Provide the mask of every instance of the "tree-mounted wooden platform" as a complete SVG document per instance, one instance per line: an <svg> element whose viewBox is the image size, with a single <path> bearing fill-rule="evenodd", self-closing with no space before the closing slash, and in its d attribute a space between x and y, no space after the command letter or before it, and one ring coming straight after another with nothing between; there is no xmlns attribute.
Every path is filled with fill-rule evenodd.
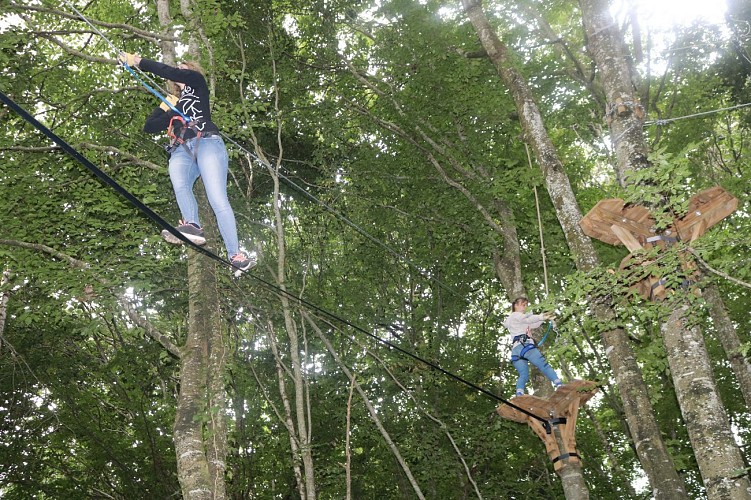
<svg viewBox="0 0 751 500"><path fill-rule="evenodd" d="M575 380L558 389L548 398L541 398L530 395L524 395L515 397L510 400L514 405L527 411L548 423L547 429L543 423L511 406L505 404L498 407L495 411L503 418L521 423L527 423L543 442L556 472L568 464L580 462L580 456L576 450L575 429L579 407L596 394L597 388L595 382Z"/></svg>
<svg viewBox="0 0 751 500"><path fill-rule="evenodd" d="M738 200L720 186L714 186L693 196L689 201L687 215L674 220L671 226L659 232L655 229L655 220L647 208L634 205L626 206L622 199L606 199L599 201L579 223L586 235L612 245L624 244L631 254L644 248L665 247L676 241L692 242L701 236L711 227L732 213L737 209ZM664 285L665 280L658 276L650 276L633 286L637 291L648 300L657 300L665 297L668 291ZM635 261L628 255L621 263L620 268L624 269ZM691 271L692 265L687 260L683 270Z"/></svg>

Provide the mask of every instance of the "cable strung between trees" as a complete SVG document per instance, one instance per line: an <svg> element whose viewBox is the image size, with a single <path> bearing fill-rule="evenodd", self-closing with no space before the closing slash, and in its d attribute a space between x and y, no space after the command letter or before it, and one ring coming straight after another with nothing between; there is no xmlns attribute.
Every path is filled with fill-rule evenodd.
<svg viewBox="0 0 751 500"><path fill-rule="evenodd" d="M177 238L194 249L212 259L238 270L232 263L207 249L193 243L164 219L95 165L69 144L41 123L4 93L0 90L0 99L21 117L40 131L64 150L106 184L110 186L159 226L167 230ZM295 295L246 270L240 270L263 285L268 290L278 295L283 295L314 311L369 337L459 382L540 422L547 431L552 427L550 422L475 384L443 368L438 365L415 354L325 309Z"/></svg>

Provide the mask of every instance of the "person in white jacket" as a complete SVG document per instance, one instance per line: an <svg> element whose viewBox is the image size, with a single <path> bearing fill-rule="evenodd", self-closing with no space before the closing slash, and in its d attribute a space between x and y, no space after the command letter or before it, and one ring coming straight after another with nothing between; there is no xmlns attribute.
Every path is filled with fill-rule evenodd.
<svg viewBox="0 0 751 500"><path fill-rule="evenodd" d="M537 347L535 340L531 337L531 331L538 328L546 321L554 317L553 313L534 314L525 312L530 302L522 296L513 301L511 314L506 318L503 324L509 331L508 337L512 345L511 358L512 363L519 374L516 385L516 396L525 395L525 387L529 379L529 362L542 371L545 376L552 381L556 389L563 385L555 370L551 367Z"/></svg>

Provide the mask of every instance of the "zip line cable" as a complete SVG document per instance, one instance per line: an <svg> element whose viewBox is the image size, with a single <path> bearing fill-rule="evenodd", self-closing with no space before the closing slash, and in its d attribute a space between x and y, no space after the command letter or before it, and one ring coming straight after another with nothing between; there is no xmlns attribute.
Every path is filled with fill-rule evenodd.
<svg viewBox="0 0 751 500"><path fill-rule="evenodd" d="M418 272L419 275L428 280L432 281L455 296L462 298L466 298L457 292L450 286L446 284L437 278L426 275L424 270L399 253L394 249L371 234L347 217L334 209L327 204L280 172L276 172L277 176L285 181L285 183L292 187L342 221L370 241L385 250L400 261ZM250 156L264 167L270 169L270 165L268 165L255 154L247 149L223 132L219 131L222 136L241 150L241 151Z"/></svg>
<svg viewBox="0 0 751 500"><path fill-rule="evenodd" d="M645 121L644 124L645 126L650 125L664 125L676 121L708 115L726 111L730 111L751 106L751 102L737 105L693 114L679 117L664 119L660 119Z"/></svg>
<svg viewBox="0 0 751 500"><path fill-rule="evenodd" d="M167 230L189 246L210 258L236 269L234 265L209 250L201 247L190 241L161 217L95 165L73 147L42 124L0 90L0 98L7 106L57 144L74 159L83 165L101 180L127 199L132 204L161 227ZM278 295L284 295L302 305L375 340L479 392L497 401L505 404L524 414L541 422L546 429L550 429L550 422L543 418L520 407L480 386L473 383L383 338L356 325L350 321L324 309L283 289L264 279L247 271L241 271L262 284L269 290Z"/></svg>
<svg viewBox="0 0 751 500"><path fill-rule="evenodd" d="M371 234L350 219L340 213L278 171L276 175L296 190L328 211L370 241L385 250L400 261L413 269L426 279L433 282L457 297L465 298L465 296L459 293L447 284L437 278L426 275L424 270L399 253L394 249ZM163 95L152 87L159 87L154 80L145 72L136 67L141 74L153 84L149 85L133 71L132 67L124 63L123 66L140 84L164 103L172 110L179 114L186 122L191 120L166 99ZM118 54L121 52L108 37L104 34L82 13L67 1L63 0L68 7L99 36ZM271 168L255 154L220 130L221 136L237 147L244 153L251 157L267 169Z"/></svg>

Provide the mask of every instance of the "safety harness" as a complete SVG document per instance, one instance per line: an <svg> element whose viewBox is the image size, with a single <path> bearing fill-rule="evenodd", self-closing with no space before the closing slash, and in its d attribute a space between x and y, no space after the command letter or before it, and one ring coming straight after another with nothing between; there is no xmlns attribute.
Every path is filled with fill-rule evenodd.
<svg viewBox="0 0 751 500"><path fill-rule="evenodd" d="M529 330L524 334L513 337L512 342L512 349L517 342L524 344L524 346L518 355L512 354L511 357L511 362L515 362L519 360L529 361L525 356L525 354L543 344L551 331L553 327L553 323L551 321L545 334L542 338L539 344L529 335Z"/></svg>
<svg viewBox="0 0 751 500"><path fill-rule="evenodd" d="M179 115L174 115L170 120L167 131L167 134L170 139L169 145L165 148L168 154L171 154L178 146L183 146L188 154L192 156L195 160L196 157L201 137L210 134L205 134L197 128L197 121L195 120L186 121L186 119ZM194 146L193 151L186 145L185 134L187 130L192 130L195 134L196 140ZM181 123L179 135L175 134L175 128L174 124L175 120Z"/></svg>
<svg viewBox="0 0 751 500"><path fill-rule="evenodd" d="M529 361L525 356L526 353L533 349L537 348L537 344L532 337L525 333L525 334L518 335L513 338L512 346L516 344L516 343L520 343L524 345L521 351L518 355L514 354L511 355L511 361L515 362L519 360Z"/></svg>

